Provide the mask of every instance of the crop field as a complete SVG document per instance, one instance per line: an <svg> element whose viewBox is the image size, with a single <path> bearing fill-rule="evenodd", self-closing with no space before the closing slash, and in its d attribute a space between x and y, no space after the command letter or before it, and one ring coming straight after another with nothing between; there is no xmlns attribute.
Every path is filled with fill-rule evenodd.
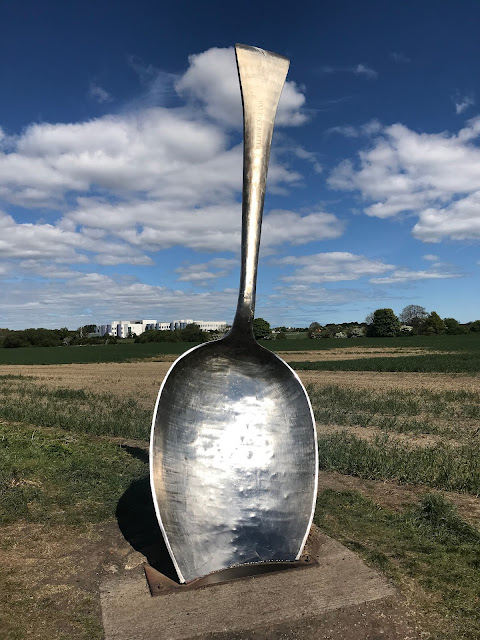
<svg viewBox="0 0 480 640"><path fill-rule="evenodd" d="M320 480L315 522L321 529L353 550L396 583L423 637L435 640L479 639L480 615L480 335L372 340L291 340L265 343L295 368L309 391L317 422ZM139 550L153 545L157 534L148 485L148 439L153 408L160 384L176 355L165 348L183 350L193 345L129 345L44 349L54 354L34 360L25 353L43 349L11 349L18 363L0 361L0 636L8 640L31 638L99 640L102 636L98 597L99 582L109 574L138 570L145 557ZM74 363L62 355L70 350L80 354ZM120 354L117 360L101 361L113 352ZM138 347L162 348L156 351L138 351ZM148 524L147 530L139 530L141 521Z"/></svg>
<svg viewBox="0 0 480 640"><path fill-rule="evenodd" d="M337 350L341 353L351 351L382 352L393 353L399 356L421 354L433 352L440 356L463 356L467 358L473 354L480 355L480 332L464 335L417 336L394 338L321 339L310 340L300 336L295 339L259 341L263 346L276 352L300 352L313 353ZM127 341L118 344L96 345L0 349L0 364L25 365L42 365L107 362L126 362L145 359L161 358L166 355L178 355L193 347L197 343L151 343L137 344ZM406 370L418 370L414 368Z"/></svg>

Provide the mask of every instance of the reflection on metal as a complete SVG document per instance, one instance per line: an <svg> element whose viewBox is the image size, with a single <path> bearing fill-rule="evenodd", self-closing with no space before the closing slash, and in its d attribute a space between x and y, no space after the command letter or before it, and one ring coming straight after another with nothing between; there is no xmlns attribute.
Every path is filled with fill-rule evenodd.
<svg viewBox="0 0 480 640"><path fill-rule="evenodd" d="M201 345L185 353L173 364L160 389L153 419L150 452L151 485L158 520L180 581L187 582L231 566L263 562L299 560L312 521L317 485L317 457L315 425L309 399L298 377L284 361L255 342L252 329L259 244L268 164L275 114L288 69L288 60L275 54L244 45L235 45L244 111L244 178L242 212L242 257L240 291L237 310L231 331L221 340Z"/></svg>

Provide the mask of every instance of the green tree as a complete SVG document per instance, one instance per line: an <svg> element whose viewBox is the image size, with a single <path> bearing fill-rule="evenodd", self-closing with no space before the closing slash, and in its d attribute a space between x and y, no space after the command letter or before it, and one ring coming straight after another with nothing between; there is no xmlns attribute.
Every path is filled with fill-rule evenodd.
<svg viewBox="0 0 480 640"><path fill-rule="evenodd" d="M14 348L27 347L31 346L27 342L17 335L16 336L12 331L12 335L7 335L3 342L3 348Z"/></svg>
<svg viewBox="0 0 480 640"><path fill-rule="evenodd" d="M445 332L449 335L458 335L468 333L469 329L465 325L461 325L456 319L452 318L444 318Z"/></svg>
<svg viewBox="0 0 480 640"><path fill-rule="evenodd" d="M321 325L317 322L313 322L309 325L307 334L308 338L310 338L319 337L322 329Z"/></svg>
<svg viewBox="0 0 480 640"><path fill-rule="evenodd" d="M369 335L376 337L393 337L398 335L400 327L400 322L391 308L384 308L382 309L378 309L374 312L372 324L369 325Z"/></svg>
<svg viewBox="0 0 480 640"><path fill-rule="evenodd" d="M432 311L429 315L424 322L422 326L422 332L426 335L441 334L445 333L446 328L444 322L436 312Z"/></svg>
<svg viewBox="0 0 480 640"><path fill-rule="evenodd" d="M471 332L480 332L480 320L476 320L468 324L469 328L470 333Z"/></svg>
<svg viewBox="0 0 480 640"><path fill-rule="evenodd" d="M270 325L267 321L262 318L255 318L253 321L253 330L254 336L257 340L262 339L269 337L271 332Z"/></svg>
<svg viewBox="0 0 480 640"><path fill-rule="evenodd" d="M190 342L206 342L210 339L207 333L201 330L200 326L195 324L188 324L181 332L181 337L183 341Z"/></svg>
<svg viewBox="0 0 480 640"><path fill-rule="evenodd" d="M407 305L402 311L399 316L400 321L404 324L418 328L424 322L428 315L424 307L417 305Z"/></svg>

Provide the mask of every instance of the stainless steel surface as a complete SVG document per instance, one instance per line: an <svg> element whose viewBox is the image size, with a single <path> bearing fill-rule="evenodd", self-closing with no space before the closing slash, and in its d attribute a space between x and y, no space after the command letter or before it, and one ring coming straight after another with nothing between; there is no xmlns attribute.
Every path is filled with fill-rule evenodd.
<svg viewBox="0 0 480 640"><path fill-rule="evenodd" d="M291 368L278 357L255 342L252 329L259 243L268 164L275 114L288 69L288 59L254 47L235 45L244 111L244 180L242 214L242 266L238 305L231 331L224 339L195 347L179 358L170 369L160 389L153 419L150 452L151 485L158 520L181 583L228 567L250 563L297 560L300 556L312 521L317 485L317 457L315 424L309 399L302 384Z"/></svg>

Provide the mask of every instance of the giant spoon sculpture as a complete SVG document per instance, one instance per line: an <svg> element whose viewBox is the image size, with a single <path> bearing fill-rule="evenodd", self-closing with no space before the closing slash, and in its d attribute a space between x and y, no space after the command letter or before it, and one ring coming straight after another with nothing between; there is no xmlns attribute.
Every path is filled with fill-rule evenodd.
<svg viewBox="0 0 480 640"><path fill-rule="evenodd" d="M223 339L197 346L178 358L169 371L160 389L153 417L150 452L151 485L157 517L180 582L187 582L225 568L253 563L297 560L300 556L312 522L318 479L315 424L309 399L299 378L285 362L256 342L252 330L259 245L267 173L275 115L289 65L287 58L254 47L235 45L244 113L244 153L241 280L237 310L231 330Z"/></svg>

